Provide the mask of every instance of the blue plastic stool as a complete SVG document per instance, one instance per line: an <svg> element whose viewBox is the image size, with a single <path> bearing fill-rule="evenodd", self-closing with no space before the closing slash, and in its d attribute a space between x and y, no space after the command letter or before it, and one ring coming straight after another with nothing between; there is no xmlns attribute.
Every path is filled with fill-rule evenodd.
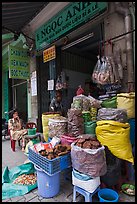
<svg viewBox="0 0 137 204"><path fill-rule="evenodd" d="M77 192L81 194L85 197L85 202L92 202L92 196L100 190L100 187L99 187L92 193L89 192L77 186L74 186L73 189L73 202L76 202L76 194Z"/></svg>

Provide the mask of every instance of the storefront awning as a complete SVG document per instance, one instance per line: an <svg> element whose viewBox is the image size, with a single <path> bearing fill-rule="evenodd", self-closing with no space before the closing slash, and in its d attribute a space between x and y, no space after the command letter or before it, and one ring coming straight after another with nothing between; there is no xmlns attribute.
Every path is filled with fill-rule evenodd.
<svg viewBox="0 0 137 204"><path fill-rule="evenodd" d="M21 32L21 31L24 27L25 26L46 6L50 2L2 2L2 34L10 33L10 30L12 30L15 32Z"/></svg>

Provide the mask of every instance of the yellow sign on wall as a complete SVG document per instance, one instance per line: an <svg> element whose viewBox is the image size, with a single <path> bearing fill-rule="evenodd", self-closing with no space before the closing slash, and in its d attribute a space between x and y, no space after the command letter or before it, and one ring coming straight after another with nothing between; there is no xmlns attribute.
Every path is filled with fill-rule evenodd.
<svg viewBox="0 0 137 204"><path fill-rule="evenodd" d="M43 61L44 63L48 61L52 60L56 58L56 54L55 45L43 51Z"/></svg>

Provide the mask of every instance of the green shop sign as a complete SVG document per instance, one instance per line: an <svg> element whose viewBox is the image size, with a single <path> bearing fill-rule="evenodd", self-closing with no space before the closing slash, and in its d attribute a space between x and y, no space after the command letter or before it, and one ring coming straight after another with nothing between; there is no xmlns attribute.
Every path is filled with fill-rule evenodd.
<svg viewBox="0 0 137 204"><path fill-rule="evenodd" d="M51 43L55 40L56 40L63 35L75 28L79 26L88 21L94 17L105 11L107 9L108 3L106 2L74 2L70 4L67 7L52 18L46 23L38 29L36 30L35 35L36 45L36 49L39 50L43 49L43 48Z"/></svg>
<svg viewBox="0 0 137 204"><path fill-rule="evenodd" d="M9 78L20 79L28 79L30 77L29 66L29 58L27 50L28 49L18 48L14 46L9 45Z"/></svg>

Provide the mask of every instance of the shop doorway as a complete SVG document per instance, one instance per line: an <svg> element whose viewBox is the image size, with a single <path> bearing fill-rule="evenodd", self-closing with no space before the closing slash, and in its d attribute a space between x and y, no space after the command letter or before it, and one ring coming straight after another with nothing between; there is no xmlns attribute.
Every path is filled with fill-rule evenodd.
<svg viewBox="0 0 137 204"><path fill-rule="evenodd" d="M88 95L90 92L92 96L97 98L98 94L95 93L97 89L96 89L93 94L92 80L91 78L93 70L97 62L97 56L103 54L103 47L101 42L103 42L104 38L104 27L103 23L101 23L91 28L89 28L89 30L81 34L74 39L70 43L65 46L61 47L62 52L61 53L61 63L62 71L64 71L68 79L68 97L67 101L69 101L68 108L69 108L74 96L76 95L76 91L79 85L83 87L85 91L85 95Z"/></svg>

